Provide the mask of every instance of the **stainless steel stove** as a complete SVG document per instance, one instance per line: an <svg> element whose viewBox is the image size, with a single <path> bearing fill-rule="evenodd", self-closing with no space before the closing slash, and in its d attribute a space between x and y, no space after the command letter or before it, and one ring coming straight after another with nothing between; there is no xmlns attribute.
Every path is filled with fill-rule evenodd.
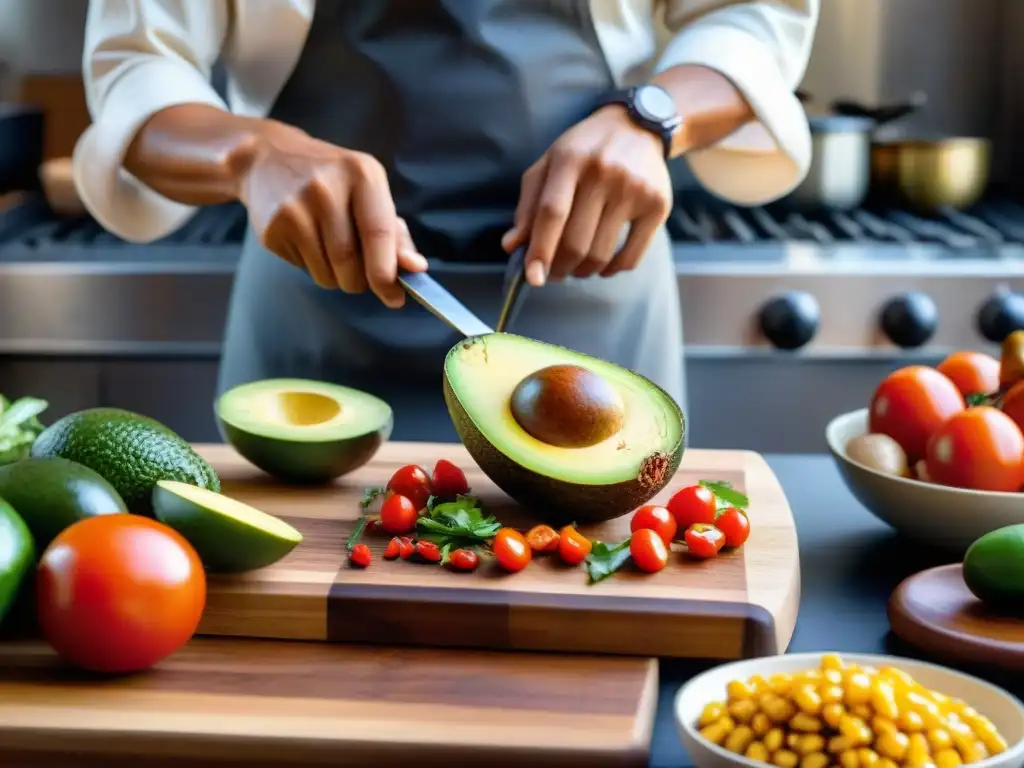
<svg viewBox="0 0 1024 768"><path fill-rule="evenodd" d="M698 193L682 193L670 221L683 308L691 445L775 451L822 451L824 425L836 412L864 406L878 380L892 369L916 361L936 363L953 348L997 350L997 340L1024 321L1024 237L1024 197L998 196L970 211L927 220L899 210L866 209L849 213L803 214L780 208L736 209ZM55 218L40 199L33 198L0 216L0 392L48 396L56 413L108 402L150 413L194 440L217 440L210 407L229 292L246 222L242 208L231 205L205 209L181 231L149 247L123 243L88 219L66 221Z"/></svg>

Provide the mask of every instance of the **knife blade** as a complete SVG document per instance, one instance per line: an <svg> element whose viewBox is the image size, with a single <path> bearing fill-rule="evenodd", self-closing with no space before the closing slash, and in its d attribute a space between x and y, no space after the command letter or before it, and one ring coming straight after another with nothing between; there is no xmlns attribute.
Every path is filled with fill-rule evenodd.
<svg viewBox="0 0 1024 768"><path fill-rule="evenodd" d="M526 245L515 250L509 259L503 281L503 293L504 299L498 321L495 327L495 332L504 332L516 316L525 296L524 288L526 287L525 272L525 265Z"/></svg>
<svg viewBox="0 0 1024 768"><path fill-rule="evenodd" d="M458 332L467 337L479 336L493 333L493 329L482 321L445 288L425 272L409 272L400 270L398 280L411 297L437 317Z"/></svg>

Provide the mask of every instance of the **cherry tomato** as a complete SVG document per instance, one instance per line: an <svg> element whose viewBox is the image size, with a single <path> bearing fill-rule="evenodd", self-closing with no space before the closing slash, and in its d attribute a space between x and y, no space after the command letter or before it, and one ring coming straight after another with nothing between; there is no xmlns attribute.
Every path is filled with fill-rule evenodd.
<svg viewBox="0 0 1024 768"><path fill-rule="evenodd" d="M477 567L479 560L478 555L471 550L465 549L457 549L450 553L449 560L451 567L456 570L465 571L469 571L473 570Z"/></svg>
<svg viewBox="0 0 1024 768"><path fill-rule="evenodd" d="M935 432L928 445L927 458L927 473L933 482L949 486L986 491L1017 492L1024 484L1024 435L1012 419L1003 412L988 406L978 406L966 410L952 417Z"/></svg>
<svg viewBox="0 0 1024 768"><path fill-rule="evenodd" d="M743 545L749 537L750 531L750 524L747 515L741 510L735 507L728 507L720 512L715 522L715 526L723 533L725 540L724 546L730 548L737 548Z"/></svg>
<svg viewBox="0 0 1024 768"><path fill-rule="evenodd" d="M399 549L400 557L404 560L408 560L412 558L415 553L415 545L411 539L403 536L398 538L400 542Z"/></svg>
<svg viewBox="0 0 1024 768"><path fill-rule="evenodd" d="M441 558L441 553L437 544L430 541L418 541L415 545L415 554L424 561L433 563L440 562Z"/></svg>
<svg viewBox="0 0 1024 768"><path fill-rule="evenodd" d="M349 560L354 566L362 568L369 566L372 560L372 554L368 546L362 542L354 546L349 554Z"/></svg>
<svg viewBox="0 0 1024 768"><path fill-rule="evenodd" d="M577 565L585 559L592 549L592 542L580 533L572 526L566 526L561 529L558 548L559 556L566 564Z"/></svg>
<svg viewBox="0 0 1024 768"><path fill-rule="evenodd" d="M390 540L383 554L383 558L391 560L399 558L401 553L401 538L396 536Z"/></svg>
<svg viewBox="0 0 1024 768"><path fill-rule="evenodd" d="M104 515L83 519L62 531L43 552L37 571L37 611L42 634L62 658L75 666L95 672L124 673L147 669L184 645L194 634L205 606L207 585L202 563L192 546L176 531L152 519L134 515Z"/></svg>
<svg viewBox="0 0 1024 768"><path fill-rule="evenodd" d="M492 543L492 550L499 565L507 571L514 572L519 571L526 567L532 559L532 551L526 541L525 537L517 530L510 528L501 528L495 536Z"/></svg>
<svg viewBox="0 0 1024 768"><path fill-rule="evenodd" d="M436 463L431 480L431 488L434 495L442 498L453 499L460 495L466 495L469 491L469 484L463 471L453 463L442 458Z"/></svg>
<svg viewBox="0 0 1024 768"><path fill-rule="evenodd" d="M1024 431L1024 380L1011 386L1003 397L1001 410L1008 416Z"/></svg>
<svg viewBox="0 0 1024 768"><path fill-rule="evenodd" d="M687 528L684 535L684 539L690 555L699 559L706 559L716 557L725 544L725 536L715 525L701 524L694 524Z"/></svg>
<svg viewBox="0 0 1024 768"><path fill-rule="evenodd" d="M989 355L973 351L958 351L952 353L936 367L938 371L948 377L964 396L980 394L987 395L998 390L1000 383L1000 361Z"/></svg>
<svg viewBox="0 0 1024 768"><path fill-rule="evenodd" d="M677 528L683 530L696 523L712 524L715 518L717 504L715 494L709 489L700 485L693 485L681 489L672 496L666 506L676 520Z"/></svg>
<svg viewBox="0 0 1024 768"><path fill-rule="evenodd" d="M560 536L554 529L547 525L542 524L531 528L526 535L526 539L530 547L533 551L538 553L545 552L554 552L558 550Z"/></svg>
<svg viewBox="0 0 1024 768"><path fill-rule="evenodd" d="M644 528L633 532L630 541L630 555L636 567L645 572L651 573L659 571L664 568L668 561L669 551L667 544L655 530Z"/></svg>
<svg viewBox="0 0 1024 768"><path fill-rule="evenodd" d="M406 497L393 492L383 503L380 513L380 524L382 529L388 533L395 534L403 534L414 530L418 517L418 511L413 502Z"/></svg>
<svg viewBox="0 0 1024 768"><path fill-rule="evenodd" d="M393 474L386 487L389 491L405 497L411 501L415 507L415 512L425 508L432 491L430 478L424 469L416 465L407 465L400 468Z"/></svg>
<svg viewBox="0 0 1024 768"><path fill-rule="evenodd" d="M659 505L646 505L636 510L631 519L630 528L632 533L645 529L653 530L659 535L666 545L671 544L678 530L678 525L675 518L669 510Z"/></svg>
<svg viewBox="0 0 1024 768"><path fill-rule="evenodd" d="M869 412L869 432L887 434L901 445L912 464L925 455L928 440L945 421L966 408L964 399L954 383L948 377L932 368L916 365L902 368L888 375L880 384L873 395Z"/></svg>

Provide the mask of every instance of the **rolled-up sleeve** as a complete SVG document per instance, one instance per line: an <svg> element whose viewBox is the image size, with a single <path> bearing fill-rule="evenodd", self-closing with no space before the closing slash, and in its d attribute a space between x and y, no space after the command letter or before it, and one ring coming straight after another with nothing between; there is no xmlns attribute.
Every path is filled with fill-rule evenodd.
<svg viewBox="0 0 1024 768"><path fill-rule="evenodd" d="M228 24L227 0L90 0L82 61L85 90L92 123L74 147L73 170L76 187L87 209L107 230L131 242L155 241L183 225L196 209L164 198L122 168L125 154L139 128L154 114L171 106L188 103L203 103L227 108L210 81L212 67L219 55Z"/></svg>
<svg viewBox="0 0 1024 768"><path fill-rule="evenodd" d="M819 0L765 0L757 2L730 2L726 0L664 0L665 24L673 34L657 66L658 71L682 64L700 65L716 70L729 79L745 97L757 119L715 145L688 153L687 159L696 177L709 192L741 205L758 205L777 199L792 191L806 176L811 158L811 138L806 116L795 94L809 60L819 12Z"/></svg>

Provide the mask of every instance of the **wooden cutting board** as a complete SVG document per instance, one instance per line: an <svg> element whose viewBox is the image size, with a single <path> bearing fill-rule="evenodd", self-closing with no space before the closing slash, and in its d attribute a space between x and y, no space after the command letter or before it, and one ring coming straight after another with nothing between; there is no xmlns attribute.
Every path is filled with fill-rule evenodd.
<svg viewBox="0 0 1024 768"><path fill-rule="evenodd" d="M922 571L905 579L892 594L888 606L888 616L893 632L907 642L928 653L954 663L994 665L1001 669L1024 670L1024 620L998 614L987 608L968 590L963 578L961 564L951 564Z"/></svg>
<svg viewBox="0 0 1024 768"><path fill-rule="evenodd" d="M654 660L420 649L392 649L317 643L202 638L194 641L146 674L104 680L68 670L39 642L0 643L0 766L60 766L67 768L176 768L182 765L263 767L308 765L385 766L393 765L582 766L646 766L657 698L657 668Z"/></svg>
<svg viewBox="0 0 1024 768"><path fill-rule="evenodd" d="M764 459L753 452L688 450L679 473L658 498L665 503L675 490L703 479L728 481L749 495L752 535L741 549L701 563L676 552L666 569L654 575L623 571L595 585L588 585L584 569L560 566L555 558L538 558L521 573L504 574L492 563L471 574L402 561L383 561L384 535L363 538L374 551L374 562L365 570L346 565L344 544L361 512L357 504L367 486L383 486L398 467L414 462L430 470L438 458L448 458L464 468L472 488L486 510L507 525L526 528L534 522L483 475L460 444L387 443L369 464L328 487L292 487L276 484L224 445L196 447L221 473L223 492L287 520L304 533L305 540L287 558L266 569L239 576L210 578L207 609L199 631L204 634L333 641L580 652L666 657L735 659L783 652L793 634L799 601L799 569L796 531L783 491ZM614 542L628 535L629 517L582 530L591 536Z"/></svg>

